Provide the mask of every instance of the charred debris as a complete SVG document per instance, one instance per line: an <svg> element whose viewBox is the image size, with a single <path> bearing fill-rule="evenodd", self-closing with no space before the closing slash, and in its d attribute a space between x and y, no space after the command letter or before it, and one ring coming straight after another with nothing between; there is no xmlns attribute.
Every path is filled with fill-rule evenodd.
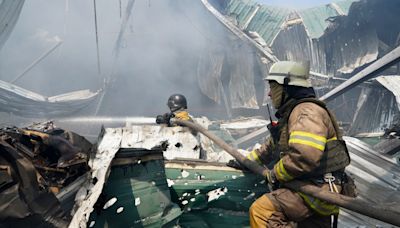
<svg viewBox="0 0 400 228"><path fill-rule="evenodd" d="M84 180L89 170L87 162L93 145L77 134L57 128L50 121L24 128L8 127L0 129L0 168L1 214L0 218L2 227L9 227L14 225L23 226L46 226L62 227L68 224L72 207L74 203L74 198L80 182Z"/></svg>
<svg viewBox="0 0 400 228"><path fill-rule="evenodd" d="M98 227L108 225L157 226L170 225L219 227L233 221L244 225L248 224L246 211L251 201L265 191L264 182L248 173L224 165L232 158L204 137L193 135L182 127L168 128L153 125L148 122L136 123L131 118L123 128L103 128L100 133L90 132L95 145L76 133L58 128L51 121L24 127L7 127L0 129L0 220L1 226ZM267 134L265 110L268 92L262 80L272 63L279 60L311 60L312 79L320 97L374 64L400 45L399 2L395 0L385 0L385 4L377 0L348 0L299 11L262 5L255 1L239 0L204 0L200 1L179 1L181 8L174 6L173 10L189 10L194 19L206 15L209 20L196 23L196 31L209 38L213 33L207 30L217 25L223 28L225 39L208 43L208 48L201 51L194 67L196 73L192 75L204 99L198 103L205 106L204 110L217 109L216 117L228 117L231 121L210 121L206 118L196 118L197 122L237 148L245 148L263 141ZM361 196L370 200L371 204L397 202L400 185L400 138L399 84L400 64L392 63L373 71L368 80L331 100L329 105L336 113L346 134L362 138L367 136L376 141L373 147L355 138L346 137L353 160L349 170L356 180ZM117 109L109 96L112 89L126 84L124 80L115 79L115 85L93 92L85 90L48 97L26 90L11 83L0 81L0 111L27 117L68 115L93 103L96 107L96 114ZM340 222L345 226L367 225L374 226L382 223L344 210ZM116 46L119 53L130 13L136 7L150 7L146 4L137 4L129 0ZM25 1L2 1L0 9L18 12L5 19L14 25ZM75 122L78 132L86 132L90 118ZM0 35L0 47L12 30L8 30ZM60 121L61 125L74 127L74 123ZM235 118L245 115L261 118ZM232 48L228 50L222 48L221 43ZM0 22L1 28L7 28L6 23ZM98 68L100 72L100 60L97 54ZM148 190L155 194L147 194Z"/></svg>

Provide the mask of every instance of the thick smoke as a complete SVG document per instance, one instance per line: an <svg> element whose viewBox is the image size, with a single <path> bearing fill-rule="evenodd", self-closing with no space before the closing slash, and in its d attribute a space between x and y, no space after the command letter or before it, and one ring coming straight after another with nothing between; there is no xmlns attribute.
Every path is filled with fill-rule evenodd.
<svg viewBox="0 0 400 228"><path fill-rule="evenodd" d="M182 0L159 1L147 0L135 0L123 38L120 43L117 58L115 48L116 42L129 0L114 1L96 0L101 74L97 71L97 59L93 1L69 0L37 0L35 1L26 1L17 24L13 32L0 53L0 80L11 81L24 70L24 68L57 43L58 38L62 40L62 45L15 83L22 87L47 96L51 96L80 89L88 89L95 91L104 88L106 92L98 110L98 116L153 116L167 111L166 103L168 96L174 93L182 93L187 97L192 114L197 115L212 114L213 107L218 106L201 93L196 79L198 61L204 50L209 50L225 48L229 49L228 32L204 7L200 1ZM99 100L79 112L73 116L91 116L95 115Z"/></svg>

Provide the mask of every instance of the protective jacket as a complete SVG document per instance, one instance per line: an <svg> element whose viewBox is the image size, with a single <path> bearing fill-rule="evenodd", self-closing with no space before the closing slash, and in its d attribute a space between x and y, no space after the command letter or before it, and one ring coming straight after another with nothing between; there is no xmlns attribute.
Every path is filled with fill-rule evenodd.
<svg viewBox="0 0 400 228"><path fill-rule="evenodd" d="M268 141L259 149L253 152L254 156L264 162L276 157L273 167L273 172L280 183L297 179L310 180L318 178L323 179L323 175L327 173L341 173L350 162L346 146L339 131L335 117L327 109L324 103L314 98L307 98L298 100L289 100L278 110L277 115L279 117L278 132L275 137ZM338 208L335 206L303 194L300 194L306 203L320 215L338 214Z"/></svg>

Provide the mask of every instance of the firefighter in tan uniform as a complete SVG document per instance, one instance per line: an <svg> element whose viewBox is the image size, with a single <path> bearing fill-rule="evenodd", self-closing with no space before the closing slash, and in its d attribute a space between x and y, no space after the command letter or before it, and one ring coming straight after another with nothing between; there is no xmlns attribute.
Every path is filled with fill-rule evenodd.
<svg viewBox="0 0 400 228"><path fill-rule="evenodd" d="M247 157L271 168L271 171L267 177L271 192L260 197L253 203L249 210L251 227L331 227L336 222L339 211L338 207L307 195L284 188L279 188L283 183L296 179L306 181L319 186L326 190L344 194L341 189L348 181L344 170L350 161L346 146L342 138L335 118L326 107L324 103L315 98L315 93L309 81L309 67L305 64L286 61L274 63L266 79L269 83L270 89L270 94L274 108L278 110L275 116L280 120L274 126L270 125L271 137L262 147L251 152Z"/></svg>

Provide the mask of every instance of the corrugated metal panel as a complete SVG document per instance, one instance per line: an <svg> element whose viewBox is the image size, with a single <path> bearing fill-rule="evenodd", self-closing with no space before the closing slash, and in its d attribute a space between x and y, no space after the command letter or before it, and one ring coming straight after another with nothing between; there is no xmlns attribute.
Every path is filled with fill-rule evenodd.
<svg viewBox="0 0 400 228"><path fill-rule="evenodd" d="M45 116L60 115L74 112L86 106L97 97L100 91L95 92L91 92L88 90L80 90L51 97L47 97L22 88L17 86L0 80L0 110L4 112L9 112L20 116L33 117L40 117Z"/></svg>
<svg viewBox="0 0 400 228"><path fill-rule="evenodd" d="M355 180L359 197L368 200L372 205L377 204L386 204L390 205L400 200L398 192L400 185L400 168L396 163L394 159L378 153L369 145L355 138L348 137L344 137L352 160L350 165L345 169ZM340 214L339 219L339 227L392 227L388 224L382 222L344 209Z"/></svg>
<svg viewBox="0 0 400 228"><path fill-rule="evenodd" d="M342 11L346 16L349 12L350 7L352 3L359 0L346 0L333 3L339 8L340 13L333 6L329 4L322 6L315 7L303 10L298 12L301 16L308 33L311 38L317 38L321 36L329 25L328 18L340 15ZM291 10L283 8L263 5L251 21L247 30L250 31L257 31L266 41L269 45L279 31L282 24L285 20ZM230 0L226 8L227 12L227 15L235 14L239 25L241 28L250 17L252 13L257 7L257 3L251 0Z"/></svg>
<svg viewBox="0 0 400 228"><path fill-rule="evenodd" d="M290 10L288 9L281 8L269 6L261 6L250 22L246 29L248 31L255 31L263 37L267 44L271 43L273 39L278 33L282 24L290 12ZM251 16L257 6L256 2L249 0L232 0L228 3L227 10L227 15L235 14L238 21L239 26L242 27L247 21Z"/></svg>
<svg viewBox="0 0 400 228"><path fill-rule="evenodd" d="M392 92L396 99L397 103L397 108L400 109L400 75L393 75L391 76L381 76L376 78L377 81L385 87Z"/></svg>
<svg viewBox="0 0 400 228"><path fill-rule="evenodd" d="M331 17L337 16L339 15L335 9L333 9L330 5L326 5L321 7L316 7L304 10L299 12L299 14L301 17L306 28L308 34L310 38L318 38L322 36L326 28L327 28L329 24L330 23L326 20Z"/></svg>
<svg viewBox="0 0 400 228"><path fill-rule="evenodd" d="M242 108L259 109L257 102L254 83L255 79L255 64L257 64L254 60L255 58L254 53L245 52L251 48L246 45L242 45L244 46L235 47L230 50L232 54L229 54L229 63L227 63L231 65L231 75L229 83L229 91L231 106L233 108ZM242 53L241 55L237 55L234 53Z"/></svg>
<svg viewBox="0 0 400 228"><path fill-rule="evenodd" d="M372 88L364 88L357 103L357 109L349 134L354 135L361 133L382 133L386 128L390 127L391 123L396 122L400 119L400 76L395 75L393 76L381 76L376 78L376 82L379 82Z"/></svg>
<svg viewBox="0 0 400 228"><path fill-rule="evenodd" d="M179 224L183 227L248 227L249 223L248 209L255 199L265 193L266 187L262 178L252 174L231 168L227 167L222 163L218 164L205 162L186 162L173 161L166 163L166 175L170 183L174 183L170 187L172 200L179 203L185 212L179 219ZM203 226L198 224L200 221L209 225Z"/></svg>
<svg viewBox="0 0 400 228"><path fill-rule="evenodd" d="M328 75L347 74L351 73L357 68L373 61L378 57L378 39L376 31L370 24L366 23L361 20L357 26L354 21L358 20L355 11L348 16L335 21L335 28L330 30L329 33L323 33L322 27L318 34L323 35L317 39L310 40L310 26L309 28L305 20L305 24L295 24L282 29L273 43L272 48L274 52L280 60L289 60L300 61L304 59L311 59L311 68L313 71ZM301 12L307 14L307 17L312 18L313 16L318 17L313 10L307 11ZM319 10L321 7L313 8ZM326 20L321 17L320 20ZM289 43L292 45L287 45Z"/></svg>
<svg viewBox="0 0 400 228"><path fill-rule="evenodd" d="M284 22L286 18L291 12L291 10L287 9L269 6L262 6L258 11L249 24L247 28L248 31L256 31L259 35L263 37L267 44L270 45L274 38L279 32L281 30L281 26Z"/></svg>
<svg viewBox="0 0 400 228"><path fill-rule="evenodd" d="M158 222L147 216L156 211L160 206L164 208L170 201L164 177L168 178L167 183L170 188L172 201L180 204L185 213L182 218L182 224L192 225L196 227L192 222L202 221L212 227L225 227L240 224L248 224L247 210L253 201L262 194L268 191L263 182L258 176L228 167L221 163L193 161L187 160L166 162L166 171L164 173L162 160L152 161L139 156L132 160L131 157L119 155L112 165L118 165L115 161L128 162L126 167L115 169L111 172L110 181L104 189L109 193L106 200L116 196L118 200L106 211L102 210L102 216L107 213L113 223L119 223L119 219L126 219L127 211L135 214L128 213L130 217L139 218L148 217L144 220L135 220L142 223ZM352 161L346 169L355 180L360 198L366 199L372 204L387 204L393 207L393 202L398 202L400 196L398 192L400 185L400 168L393 157L376 153L373 148L357 139L344 136ZM87 222L85 213L90 213L94 204L102 191L108 167L117 151L128 151L135 150L135 153L142 151L145 156L153 156L149 151L130 149L120 149L123 145L124 132L127 129L115 128L105 129L96 154L90 163L92 167L92 177L99 179L94 185L89 179L90 185L84 185L76 199L86 198L75 215L70 227L74 227ZM354 227L362 226L373 227L377 226L390 227L384 223L347 210L342 210L339 219L339 227ZM140 207L137 211L133 210L133 201ZM175 207L175 213L170 217L179 215L179 208ZM149 194L155 196L159 195L159 198L149 198ZM152 205L142 205L145 200ZM102 224L102 220L96 220L97 225ZM192 217L183 218L191 213ZM123 206L122 212L117 210ZM152 190L140 191L145 188ZM87 190L91 193L86 196ZM142 197L140 201L135 198ZM162 157L161 152L157 156ZM131 222L135 221L127 219Z"/></svg>
<svg viewBox="0 0 400 228"><path fill-rule="evenodd" d="M171 202L171 198L164 169L164 163L162 156L162 151L153 150L152 151L132 149L128 149L120 150L116 155L112 165L111 172L104 186L102 193L105 199L104 202L111 202L107 205L106 203L100 213L91 213L90 223L95 219L94 227L162 227L166 224L176 219L181 215L182 211L175 203ZM102 207L101 202L98 202Z"/></svg>
<svg viewBox="0 0 400 228"><path fill-rule="evenodd" d="M338 16L343 12L346 16L349 12L349 10L352 3L359 0L347 0L343 1L333 3L340 8L336 10L333 5L329 4L322 6L315 7L303 10L299 12L310 38L318 38L322 36L325 30L329 24L328 18ZM339 10L340 12L336 11Z"/></svg>
<svg viewBox="0 0 400 228"><path fill-rule="evenodd" d="M206 51L200 56L197 68L197 78L199 86L204 95L205 95L217 103L221 105L222 98L221 93L222 95L222 89L221 72L225 57L222 53L214 53L210 51Z"/></svg>
<svg viewBox="0 0 400 228"><path fill-rule="evenodd" d="M238 23L239 27L243 27L248 19L251 17L252 13L257 8L257 4L255 1L249 0L231 0L228 4L227 9L228 15L233 14L237 15L236 19Z"/></svg>
<svg viewBox="0 0 400 228"><path fill-rule="evenodd" d="M85 225L88 221L90 213L91 213L96 202L100 196L107 178L107 172L116 153L119 151L123 134L123 129L114 129L110 128L106 129L103 128L99 136L99 145L98 143L96 154L90 158L89 162L91 169L91 177L87 179L86 183L82 185L77 194L75 200L75 212L71 221L68 227L70 228L75 227L85 227Z"/></svg>
<svg viewBox="0 0 400 228"><path fill-rule="evenodd" d="M357 110L354 116L354 119L349 132L350 135L356 135L360 133L377 133L382 132L389 127L392 122L400 115L399 109L397 107L395 96L381 85L378 85L372 88L364 88L361 93L357 104Z"/></svg>

